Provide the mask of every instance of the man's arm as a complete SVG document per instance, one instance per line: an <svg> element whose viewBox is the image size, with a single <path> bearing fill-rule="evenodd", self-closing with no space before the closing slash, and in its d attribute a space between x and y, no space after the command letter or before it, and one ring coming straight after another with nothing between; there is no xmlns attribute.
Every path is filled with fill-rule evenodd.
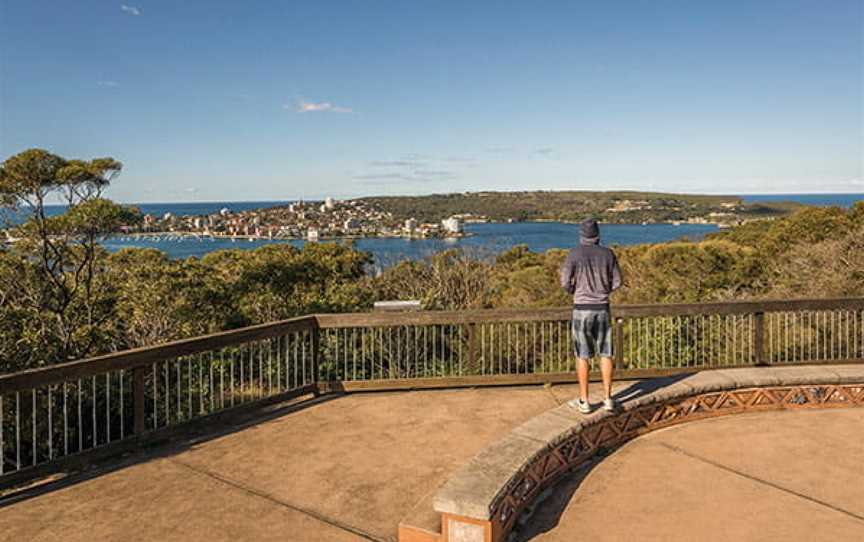
<svg viewBox="0 0 864 542"><path fill-rule="evenodd" d="M616 255L612 251L612 291L616 290L621 287L622 283L622 276L619 264Z"/></svg>
<svg viewBox="0 0 864 542"><path fill-rule="evenodd" d="M573 276L572 253L570 251L559 271L560 286L570 294L574 294L575 286L572 282Z"/></svg>

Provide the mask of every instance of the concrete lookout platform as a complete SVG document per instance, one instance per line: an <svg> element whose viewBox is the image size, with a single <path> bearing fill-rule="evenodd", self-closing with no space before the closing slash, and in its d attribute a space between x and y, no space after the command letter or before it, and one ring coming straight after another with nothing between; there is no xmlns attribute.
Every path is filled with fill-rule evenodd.
<svg viewBox="0 0 864 542"><path fill-rule="evenodd" d="M658 429L696 420L742 413L790 409L807 409L864 406L864 367L856 364L812 367L776 367L718 370L651 381L653 388L622 397L622 410L614 413L599 410L584 416L565 404L533 417L484 449L454 473L432 498L432 505L441 518L441 529L437 532L403 523L400 527L400 542L497 542L506 540L518 519L542 493L565 475L633 438Z"/></svg>
<svg viewBox="0 0 864 542"><path fill-rule="evenodd" d="M240 413L119 458L110 458L85 471L0 496L0 542L45 541L81 542L95 540L238 541L279 540L303 542L474 541L506 536L542 495L549 495L532 518L554 512L553 500L568 497L569 473L589 460L598 485L620 500L654 482L671 489L688 486L688 476L700 466L691 461L680 471L680 454L662 470L639 469L644 478L629 478L639 487L620 487L621 475L603 469L631 458L639 464L644 450L636 445L649 439L699 426L691 423L636 439L598 463L598 458L634 436L682 422L742 412L789 415L800 432L811 426L844 428L853 435L862 431L851 414L864 411L823 408L861 405L864 400L864 364L724 370L672 377L616 382L614 393L623 401L623 411L613 416L600 411L584 417L564 405L576 394L576 385L538 385L341 394L302 397ZM686 444L698 453L731 455L724 434L752 425L750 416L727 416L703 423L724 423L725 430L688 433ZM600 501L580 498L537 540L575 540L586 514L601 519ZM847 449L848 436L821 447L812 445L808 464L856 465L864 450ZM839 504L864 517L856 495L823 494L789 484L833 504L850 497L852 505ZM655 512L646 507L627 517L623 524L656 522ZM813 416L830 414L845 415L826 426ZM768 455L775 444L766 437L760 444ZM674 530L676 518L666 518L666 534ZM788 409L807 409L806 421ZM599 402L599 386L592 384L592 400ZM729 500L742 498L731 489L725 494ZM623 526L607 539L622 539ZM702 540L693 529L685 540ZM835 472L816 468L814 477ZM693 524L700 517L694 507ZM798 506L799 518L808 517Z"/></svg>

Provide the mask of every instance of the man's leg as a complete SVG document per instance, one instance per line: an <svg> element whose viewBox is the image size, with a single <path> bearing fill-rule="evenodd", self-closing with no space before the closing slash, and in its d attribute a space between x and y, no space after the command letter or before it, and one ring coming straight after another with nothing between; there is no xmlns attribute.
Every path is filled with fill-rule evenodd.
<svg viewBox="0 0 864 542"><path fill-rule="evenodd" d="M601 368L604 392L606 400L611 397L612 384L614 368L613 359L610 357L601 357ZM587 391L587 369L586 372L586 381L585 388ZM581 370L580 372L580 384L581 382Z"/></svg>
<svg viewBox="0 0 864 542"><path fill-rule="evenodd" d="M589 385L588 387L589 373L589 359L579 358L578 361L578 375L580 390L580 398L584 401L588 401L588 393Z"/></svg>

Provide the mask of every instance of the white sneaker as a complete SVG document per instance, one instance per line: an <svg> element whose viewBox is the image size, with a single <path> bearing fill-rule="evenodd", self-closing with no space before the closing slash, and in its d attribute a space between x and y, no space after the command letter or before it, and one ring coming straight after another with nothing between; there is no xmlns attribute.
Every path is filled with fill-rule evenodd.
<svg viewBox="0 0 864 542"><path fill-rule="evenodd" d="M619 407L619 402L614 399L610 397L603 401L603 406L604 410L612 412L616 411Z"/></svg>
<svg viewBox="0 0 864 542"><path fill-rule="evenodd" d="M578 409L582 414L587 414L591 413L592 409L590 404L588 401L584 401L578 398L576 398L568 402L568 405L572 408Z"/></svg>

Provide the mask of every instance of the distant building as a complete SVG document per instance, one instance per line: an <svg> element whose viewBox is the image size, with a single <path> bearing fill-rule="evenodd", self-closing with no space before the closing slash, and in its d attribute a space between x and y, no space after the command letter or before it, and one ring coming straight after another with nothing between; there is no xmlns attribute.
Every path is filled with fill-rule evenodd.
<svg viewBox="0 0 864 542"><path fill-rule="evenodd" d="M345 230L349 231L360 229L361 225L361 221L355 218L350 218L345 221L343 225Z"/></svg>
<svg viewBox="0 0 864 542"><path fill-rule="evenodd" d="M458 218L454 217L449 217L451 218L444 219L441 224L444 230L448 233L453 233L455 234L463 232L463 227L462 223Z"/></svg>
<svg viewBox="0 0 864 542"><path fill-rule="evenodd" d="M416 218L410 218L405 221L404 226L404 230L406 233L413 234L416 230L418 224Z"/></svg>
<svg viewBox="0 0 864 542"><path fill-rule="evenodd" d="M331 210L335 208L335 203L333 198L331 197L326 197L325 199L324 206L327 210Z"/></svg>
<svg viewBox="0 0 864 542"><path fill-rule="evenodd" d="M319 238L319 230L316 228L309 228L307 232L307 239L310 241L317 241Z"/></svg>
<svg viewBox="0 0 864 542"><path fill-rule="evenodd" d="M173 220L174 216L172 213L168 212L167 212L163 215L162 220L167 221Z"/></svg>

